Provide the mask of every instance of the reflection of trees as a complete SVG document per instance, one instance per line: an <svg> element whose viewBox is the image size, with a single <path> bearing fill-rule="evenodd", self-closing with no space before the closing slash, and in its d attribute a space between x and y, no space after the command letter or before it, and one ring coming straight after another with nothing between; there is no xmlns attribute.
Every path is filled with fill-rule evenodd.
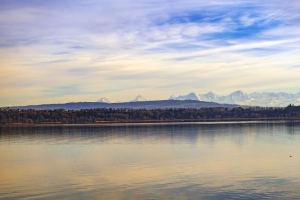
<svg viewBox="0 0 300 200"><path fill-rule="evenodd" d="M235 143L242 145L244 141L244 137L250 134L259 137L262 133L271 135L276 133L283 134L294 134L299 133L300 127L300 123L292 122L281 123L271 122L266 123L209 123L205 124L201 123L176 123L154 124L118 124L96 125L49 125L27 126L6 126L0 127L0 137L4 140L24 140L52 142L82 142L103 143L118 140L141 143L157 142L166 143L184 143L195 144L198 142L212 144L217 140L222 140L230 138L234 138Z"/></svg>

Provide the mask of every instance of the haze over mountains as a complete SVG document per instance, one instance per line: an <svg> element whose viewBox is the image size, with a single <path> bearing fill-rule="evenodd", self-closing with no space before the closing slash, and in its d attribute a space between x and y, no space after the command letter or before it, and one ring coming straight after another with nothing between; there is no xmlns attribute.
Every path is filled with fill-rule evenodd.
<svg viewBox="0 0 300 200"><path fill-rule="evenodd" d="M173 93L168 100L192 100L209 102L213 102L223 104L230 104L247 105L251 106L274 107L284 107L290 104L300 105L300 92L294 94L290 93L281 92L277 93L269 92L265 92L259 93L255 92L248 94L242 91L243 90L239 90L227 95L219 95L211 91L205 94L200 94L196 95L196 93L192 92L188 94L184 95L175 96ZM138 97L128 102L133 102L148 101L140 95L136 96ZM112 103L116 103L116 101L109 100L105 98L101 98L98 102Z"/></svg>

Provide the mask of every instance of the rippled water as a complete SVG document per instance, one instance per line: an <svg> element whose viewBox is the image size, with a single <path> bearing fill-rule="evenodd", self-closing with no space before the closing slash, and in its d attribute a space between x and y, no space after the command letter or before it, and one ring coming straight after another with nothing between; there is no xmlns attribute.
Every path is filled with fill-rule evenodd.
<svg viewBox="0 0 300 200"><path fill-rule="evenodd" d="M7 199L161 199L300 199L300 122L248 122L246 123L215 123L133 124L53 126L0 126L0 198Z"/></svg>

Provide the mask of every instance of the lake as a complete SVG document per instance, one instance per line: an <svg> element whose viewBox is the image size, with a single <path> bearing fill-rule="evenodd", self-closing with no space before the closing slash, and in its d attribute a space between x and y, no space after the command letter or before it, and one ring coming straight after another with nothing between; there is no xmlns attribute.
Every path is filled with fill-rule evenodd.
<svg viewBox="0 0 300 200"><path fill-rule="evenodd" d="M216 123L178 123L79 125L47 125L23 126L13 125L0 127L0 199L127 199L296 199L300 199L300 122L272 122L238 122Z"/></svg>

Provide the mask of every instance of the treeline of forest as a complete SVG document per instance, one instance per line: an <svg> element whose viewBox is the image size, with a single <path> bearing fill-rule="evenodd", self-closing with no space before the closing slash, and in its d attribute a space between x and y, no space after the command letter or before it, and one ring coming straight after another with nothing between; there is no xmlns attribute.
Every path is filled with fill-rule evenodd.
<svg viewBox="0 0 300 200"><path fill-rule="evenodd" d="M36 110L30 109L26 110L6 109L0 109L0 124L19 123L56 123L75 124L90 123L113 122L125 122L160 121L210 121L218 120L220 121L234 119L240 120L263 119L300 119L300 106L293 106L291 105L285 108L264 108L256 107L244 108L240 107L236 108L223 108L219 107L194 109L195 108L154 109L150 110L144 109L111 109L99 108L93 109L71 110L58 109L52 110Z"/></svg>

